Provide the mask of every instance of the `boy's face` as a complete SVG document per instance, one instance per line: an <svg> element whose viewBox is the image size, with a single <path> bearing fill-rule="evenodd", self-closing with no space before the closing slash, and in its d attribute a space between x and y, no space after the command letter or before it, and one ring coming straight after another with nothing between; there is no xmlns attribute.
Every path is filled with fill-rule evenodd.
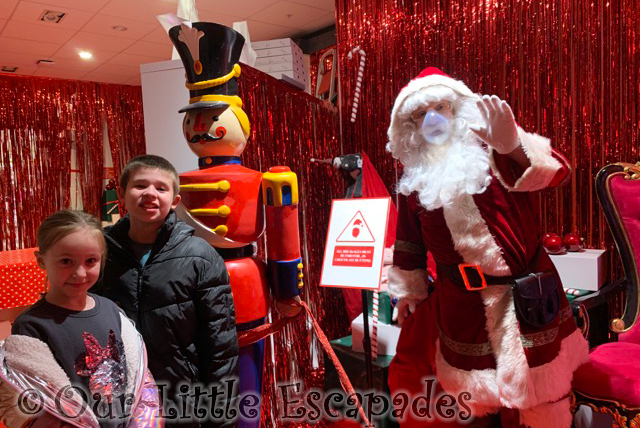
<svg viewBox="0 0 640 428"><path fill-rule="evenodd" d="M177 206L180 200L180 195L174 195L174 179L173 175L166 171L156 168L139 168L132 173L123 198L125 206L132 220L144 223L155 223L162 224L170 211Z"/></svg>

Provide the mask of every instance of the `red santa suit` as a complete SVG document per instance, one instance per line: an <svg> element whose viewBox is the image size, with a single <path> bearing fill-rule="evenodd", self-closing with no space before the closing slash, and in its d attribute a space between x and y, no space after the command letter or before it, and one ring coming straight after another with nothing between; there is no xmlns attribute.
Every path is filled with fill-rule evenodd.
<svg viewBox="0 0 640 428"><path fill-rule="evenodd" d="M486 146L478 145L486 154L486 176L484 182L477 176L468 182L482 183L475 188L465 183L457 187L453 184L448 188L461 190L447 193L447 182L436 196L430 189L416 191L400 196L394 264L389 273L389 291L400 298L424 298L426 290L425 275L427 251L431 252L438 266L436 292L419 306L403 327L396 357L392 363L391 374L398 376L391 387L416 390L417 382L432 367L424 361L432 353L438 381L444 390L455 395L465 391L472 395L469 402L476 416L497 413L502 408L519 409L519 424L534 428L567 428L571 426L568 395L574 370L587 360L588 346L574 322L571 311L559 281L560 309L554 321L539 329L519 321L516 314L510 280L479 291L470 291L452 279L451 268L463 263L478 265L486 275L501 277L518 277L533 272L556 271L546 252L540 250L541 240L537 210L532 192L555 186L563 182L570 172L565 159L551 148L549 139L517 129L518 138L531 166L522 168L508 156L502 155ZM410 150L413 127L406 125L406 111L419 104L413 95L429 91L431 86L445 87L455 92L454 110L459 99L470 101L478 98L464 84L445 75L431 72L414 79L400 94L394 107L389 135L392 155ZM460 159L443 161L443 171L451 171L450 165ZM455 174L445 173L441 179L456 181ZM417 362L416 348L424 352L423 360ZM406 163L412 164L414 158L405 156ZM454 151L438 148L442 153L449 154Z"/></svg>

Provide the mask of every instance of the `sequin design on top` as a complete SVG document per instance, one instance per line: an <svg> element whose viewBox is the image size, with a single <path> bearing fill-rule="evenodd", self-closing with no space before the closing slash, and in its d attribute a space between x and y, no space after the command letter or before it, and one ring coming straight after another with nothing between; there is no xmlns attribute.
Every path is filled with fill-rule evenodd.
<svg viewBox="0 0 640 428"><path fill-rule="evenodd" d="M107 347L103 348L95 337L88 332L84 332L83 336L86 352L79 356L75 365L76 371L79 376L85 377L89 377L89 389L92 394L98 394L110 404L114 398L120 397L125 391L126 387L126 365L123 342L117 340L114 331L110 330Z"/></svg>

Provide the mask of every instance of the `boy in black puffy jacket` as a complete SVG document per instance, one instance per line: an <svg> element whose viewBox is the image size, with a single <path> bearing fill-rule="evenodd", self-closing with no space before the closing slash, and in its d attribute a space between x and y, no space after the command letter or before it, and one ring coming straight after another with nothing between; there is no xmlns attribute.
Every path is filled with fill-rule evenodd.
<svg viewBox="0 0 640 428"><path fill-rule="evenodd" d="M228 384L223 382L235 376L238 351L234 306L227 271L223 260L209 244L193 235L193 229L178 218L173 210L180 200L178 175L174 167L164 158L153 155L142 155L131 159L120 176L120 195L128 214L114 225L105 229L109 252L102 281L96 291L115 301L136 324L146 343L149 367L159 386L166 385L163 392L166 422L166 427L224 427L235 426L235 422L224 417L212 420L210 404L205 404L206 394L199 399L199 413L207 409L205 420L195 419L193 403L184 405L184 398L174 396L186 392L178 388L182 382L190 385L189 394L193 396L195 383L208 388L202 393L211 391L210 385L218 385L218 391ZM232 399L233 393L225 394L214 408L224 408L225 402ZM178 412L172 421L172 407Z"/></svg>

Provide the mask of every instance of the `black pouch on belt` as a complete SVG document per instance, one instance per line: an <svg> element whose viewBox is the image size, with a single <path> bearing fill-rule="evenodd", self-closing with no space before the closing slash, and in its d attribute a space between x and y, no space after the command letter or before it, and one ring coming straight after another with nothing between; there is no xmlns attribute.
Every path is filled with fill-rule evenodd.
<svg viewBox="0 0 640 428"><path fill-rule="evenodd" d="M515 279L512 287L514 303L518 319L532 327L537 328L541 328L549 324L557 317L560 303L560 297L558 291L558 278L553 272L543 272L541 273L532 273L527 276Z"/></svg>

